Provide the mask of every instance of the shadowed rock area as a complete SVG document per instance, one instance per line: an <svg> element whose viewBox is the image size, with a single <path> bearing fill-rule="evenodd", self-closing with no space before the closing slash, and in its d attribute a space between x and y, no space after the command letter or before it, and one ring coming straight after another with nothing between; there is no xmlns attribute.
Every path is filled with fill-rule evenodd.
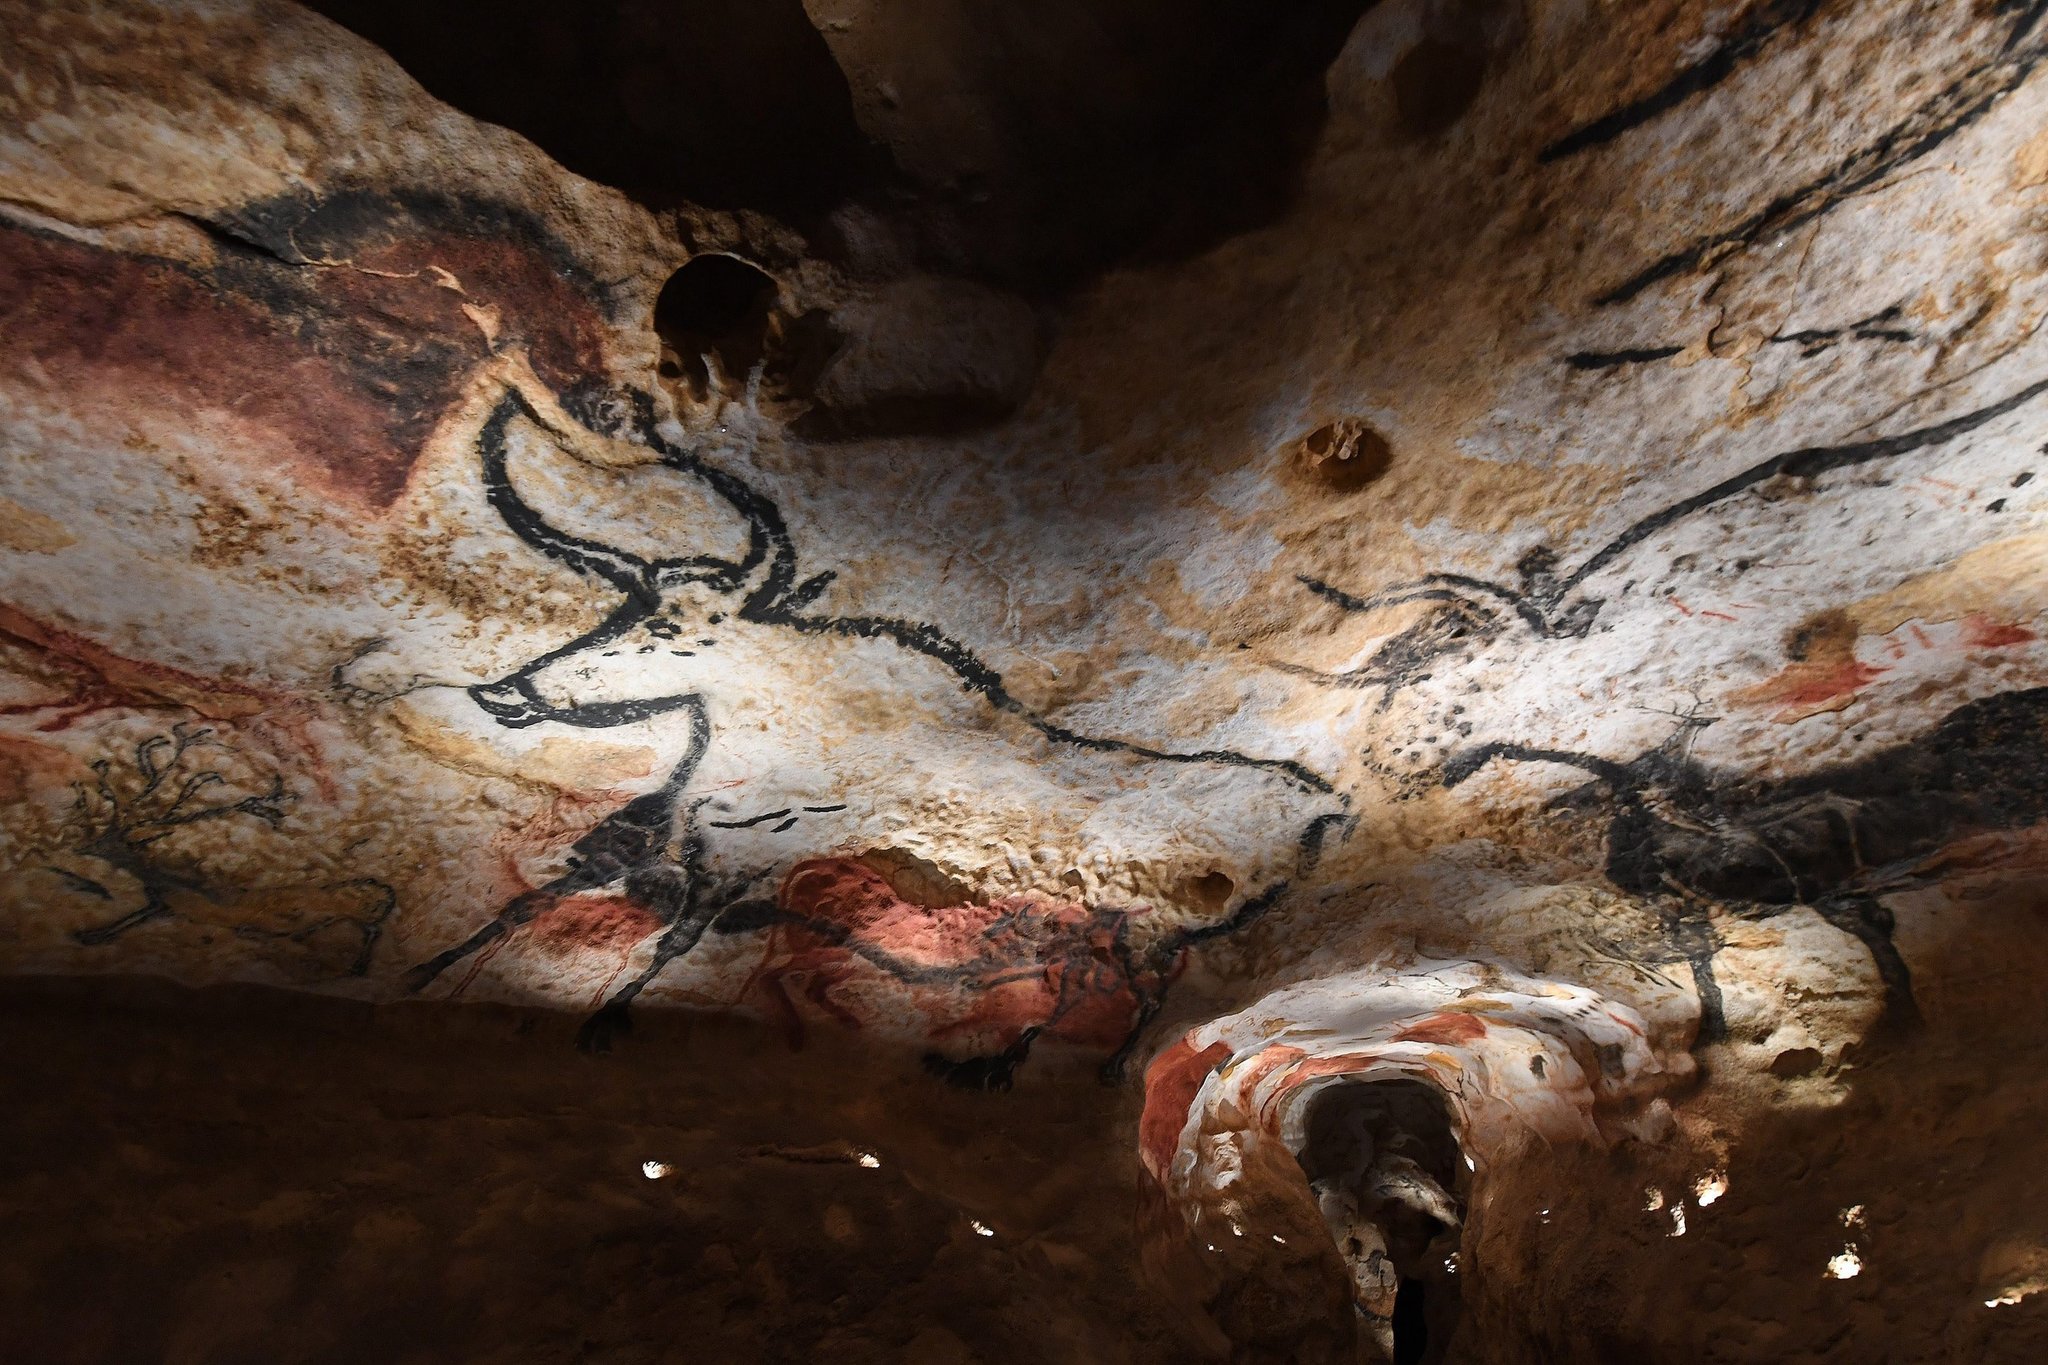
<svg viewBox="0 0 2048 1365"><path fill-rule="evenodd" d="M14 1080L0 1141L0 1356L34 1362L1238 1362L2032 1362L2048 1357L2048 890L2048 0L1649 0L1048 1L798 0L402 5L365 0L0 0L0 1043Z"/></svg>

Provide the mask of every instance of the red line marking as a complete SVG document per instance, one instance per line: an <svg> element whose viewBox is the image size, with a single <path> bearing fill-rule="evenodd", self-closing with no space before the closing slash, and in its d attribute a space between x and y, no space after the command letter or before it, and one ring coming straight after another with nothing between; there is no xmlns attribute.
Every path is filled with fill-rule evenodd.
<svg viewBox="0 0 2048 1365"><path fill-rule="evenodd" d="M1724 612L1709 609L1700 611L1700 615L1739 623L1739 618Z"/></svg>
<svg viewBox="0 0 2048 1365"><path fill-rule="evenodd" d="M450 994L451 999L460 997L467 989L491 958L498 954L509 943L511 935L507 933L475 957L468 973Z"/></svg>
<svg viewBox="0 0 2048 1365"><path fill-rule="evenodd" d="M599 987L591 1005L593 1009L602 1008L612 985L630 961L637 944L628 949L611 973Z"/></svg>
<svg viewBox="0 0 2048 1365"><path fill-rule="evenodd" d="M1667 599L1688 617L1694 615L1694 611L1682 601L1674 596Z"/></svg>

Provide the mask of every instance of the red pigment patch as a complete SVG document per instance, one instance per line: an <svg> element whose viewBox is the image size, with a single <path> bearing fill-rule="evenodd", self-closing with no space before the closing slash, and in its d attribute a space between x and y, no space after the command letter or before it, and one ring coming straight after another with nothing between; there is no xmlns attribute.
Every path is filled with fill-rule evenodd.
<svg viewBox="0 0 2048 1365"><path fill-rule="evenodd" d="M1132 971L1123 961L1116 942L1129 913L1023 896L1004 897L985 905L922 906L903 899L879 870L856 858L824 858L799 863L784 880L777 901L792 920L774 927L767 956L748 987L784 1018L794 1040L801 1040L803 1003L849 1027L871 1022L880 1001L894 996L904 1003L886 1007L890 1014L925 1017L927 1037L935 1042L968 1038L980 1047L1005 1048L1031 1028L1060 1041L1107 1049L1122 1042L1139 1013L1139 990L1161 990L1171 971Z"/></svg>
<svg viewBox="0 0 2048 1365"><path fill-rule="evenodd" d="M845 929L849 940L928 965L969 962L981 956L987 947L985 932L1001 912L994 906L965 905L927 908L903 900L880 872L853 857L803 861L791 869L778 892L778 903L792 915Z"/></svg>
<svg viewBox="0 0 2048 1365"><path fill-rule="evenodd" d="M1741 694L1740 699L1751 704L1779 705L1791 708L1818 708L1832 702L1846 703L1853 695L1890 670L1851 659L1795 663L1764 683Z"/></svg>
<svg viewBox="0 0 2048 1365"><path fill-rule="evenodd" d="M1198 1051L1185 1036L1157 1056L1147 1068L1144 1085L1145 1099L1139 1125L1141 1157L1155 1179L1163 1182L1191 1106L1205 1080L1232 1054L1228 1045L1220 1041Z"/></svg>
<svg viewBox="0 0 2048 1365"><path fill-rule="evenodd" d="M277 752L288 743L309 759L303 770L326 801L335 799L338 788L310 728L319 708L294 695L186 672L166 665L123 657L77 633L54 627L12 607L0 603L0 643L34 657L26 671L40 672L39 682L68 689L47 699L0 706L0 715L36 716L35 729L44 733L65 731L82 719L109 710L183 709L205 720L235 724Z"/></svg>
<svg viewBox="0 0 2048 1365"><path fill-rule="evenodd" d="M66 750L28 740L0 736L0 802L11 803L27 799L38 791L49 790L90 776L84 762Z"/></svg>
<svg viewBox="0 0 2048 1365"><path fill-rule="evenodd" d="M1383 1058L1380 1053L1354 1053L1312 1058L1301 1062L1290 1077L1289 1091L1309 1081L1323 1077L1354 1074L1363 1071Z"/></svg>
<svg viewBox="0 0 2048 1365"><path fill-rule="evenodd" d="M599 324L594 308L536 254L512 244L433 234L373 254L377 275L347 268L238 260L231 275L0 228L0 363L13 383L96 397L135 412L220 412L276 435L287 449L282 460L301 481L379 511L400 494L421 446L488 352L483 336L461 309L463 302L498 309L505 341L527 343L538 372L563 388L600 370ZM438 264L463 280L466 294L437 285L426 264Z"/></svg>
<svg viewBox="0 0 2048 1365"><path fill-rule="evenodd" d="M535 944L552 954L567 955L585 951L627 951L662 927L659 917L636 902L620 895L589 894L574 896L539 914L528 929Z"/></svg>
<svg viewBox="0 0 2048 1365"><path fill-rule="evenodd" d="M2034 631L2018 624L2001 622L1977 613L1971 613L1964 618L1964 639L1967 647L1978 649L2002 648L2034 641L2037 637Z"/></svg>
<svg viewBox="0 0 2048 1365"><path fill-rule="evenodd" d="M1465 1012L1446 1011L1437 1013L1401 1030L1395 1037L1395 1042L1418 1042L1442 1046L1457 1046L1482 1037L1487 1033L1486 1024L1476 1016Z"/></svg>
<svg viewBox="0 0 2048 1365"><path fill-rule="evenodd" d="M209 719L236 719L292 704L293 698L222 680L206 678L159 664L125 658L76 633L51 626L12 607L0 603L0 641L34 653L69 681L73 690L60 700L6 708L13 712L51 711L39 729L62 730L84 715L110 708L183 707Z"/></svg>

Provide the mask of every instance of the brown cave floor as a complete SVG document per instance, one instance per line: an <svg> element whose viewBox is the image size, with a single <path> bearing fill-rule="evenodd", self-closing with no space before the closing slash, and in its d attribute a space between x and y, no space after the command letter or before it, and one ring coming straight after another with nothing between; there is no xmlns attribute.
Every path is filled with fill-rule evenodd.
<svg viewBox="0 0 2048 1365"><path fill-rule="evenodd" d="M1103 1362L1202 1360L1173 1330L1178 1312L1144 1272L1130 1092L1042 1074L1007 1095L947 1090L906 1058L878 1064L818 1037L802 1053L732 1022L651 1017L605 1058L573 1050L574 1019L478 1007L378 1007L250 989L205 990L111 980L10 982L0 1011L9 1088L0 1154L0 1359L25 1362L349 1362ZM1947 1012L1922 1039L1869 1054L1845 1104L1770 1118L1729 1155L1730 1192L1677 1237L1641 1203L1647 1184L1679 1190L1711 1160L1684 1140L1601 1155L1556 1153L1544 1185L1504 1190L1478 1213L1464 1324L1449 1359L1506 1361L2036 1361L2048 1359L2048 1294L1989 1310L1978 1300L1982 1258L2002 1235L2048 1232L2048 1167L2038 1121L2048 1066L2048 1005L2030 1019ZM1864 1273L1839 1283L1820 1273L1844 1239L1839 1209L1866 1206ZM1237 1359L1312 1359L1269 1338ZM1261 1300L1284 1318L1286 1286L1265 1286ZM648 1158L676 1167L661 1181L640 1174Z"/></svg>

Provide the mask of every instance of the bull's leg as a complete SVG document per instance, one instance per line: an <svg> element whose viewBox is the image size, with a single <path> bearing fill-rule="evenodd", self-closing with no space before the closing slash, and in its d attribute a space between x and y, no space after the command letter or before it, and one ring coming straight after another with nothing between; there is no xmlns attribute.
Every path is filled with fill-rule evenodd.
<svg viewBox="0 0 2048 1365"><path fill-rule="evenodd" d="M1155 988L1143 988L1132 985L1137 999L1137 1007L1132 1024L1116 1051L1102 1065L1098 1073L1103 1084L1114 1085L1122 1081L1132 1055L1149 1025L1163 1007L1164 983Z"/></svg>
<svg viewBox="0 0 2048 1365"><path fill-rule="evenodd" d="M1910 971L1894 941L1895 920L1890 910L1874 897L1866 895L1851 895L1821 899L1812 908L1832 925L1859 940L1870 953L1885 991L1886 1001L1882 1025L1888 1029L1911 1029L1921 1021L1913 991Z"/></svg>
<svg viewBox="0 0 2048 1365"><path fill-rule="evenodd" d="M629 893L638 894L640 879L658 895L659 876L671 839L677 804L709 744L709 727L700 698L692 697L693 727L690 746L661 788L633 799L576 841L570 869L541 887L516 897L494 918L463 941L413 968L404 978L408 992L417 994L451 966L499 940L572 895L626 881ZM672 925L676 918L668 904L649 899L648 906L660 914L663 923Z"/></svg>
<svg viewBox="0 0 2048 1365"><path fill-rule="evenodd" d="M1042 1030L1038 1025L1024 1029L1013 1043L999 1053L956 1061L936 1052L927 1053L923 1059L926 1070L951 1085L965 1089L987 1091L1008 1091L1012 1086L1015 1072L1027 1059L1032 1044Z"/></svg>
<svg viewBox="0 0 2048 1365"><path fill-rule="evenodd" d="M1723 1041L1728 1036L1725 1007L1715 970L1715 957L1724 945L1709 916L1709 904L1667 877L1666 881L1676 894L1674 899L1659 902L1658 910L1668 940L1691 968L1700 1009L1697 1041L1702 1044Z"/></svg>
<svg viewBox="0 0 2048 1365"><path fill-rule="evenodd" d="M694 948L717 913L717 908L699 905L697 872L687 861L652 869L632 879L635 898L660 912L669 923L658 939L652 956L644 968L616 991L579 1031L577 1046L585 1052L608 1052L614 1037L631 1030L630 1006L635 999L672 961Z"/></svg>
<svg viewBox="0 0 2048 1365"><path fill-rule="evenodd" d="M376 947L385 924L396 907L396 893L390 885L376 879L364 879L347 885L371 891L375 899L366 914L353 920L361 935L360 948L349 970L350 975L360 977L367 974L371 965Z"/></svg>
<svg viewBox="0 0 2048 1365"><path fill-rule="evenodd" d="M1051 1033L1095 986L1094 966L1084 950L1060 965L1055 1002L1044 1018L1022 1030L1015 1040L997 1053L956 1061L935 1052L926 1054L924 1061L927 1071L953 1085L969 1089L1004 1091L1011 1089L1016 1071L1026 1062L1037 1037Z"/></svg>
<svg viewBox="0 0 2048 1365"><path fill-rule="evenodd" d="M424 989L450 967L476 953L534 919L542 910L553 907L563 896L555 889L569 878L563 878L516 897L494 918L482 926L460 943L411 968L403 977L406 993L415 994Z"/></svg>

